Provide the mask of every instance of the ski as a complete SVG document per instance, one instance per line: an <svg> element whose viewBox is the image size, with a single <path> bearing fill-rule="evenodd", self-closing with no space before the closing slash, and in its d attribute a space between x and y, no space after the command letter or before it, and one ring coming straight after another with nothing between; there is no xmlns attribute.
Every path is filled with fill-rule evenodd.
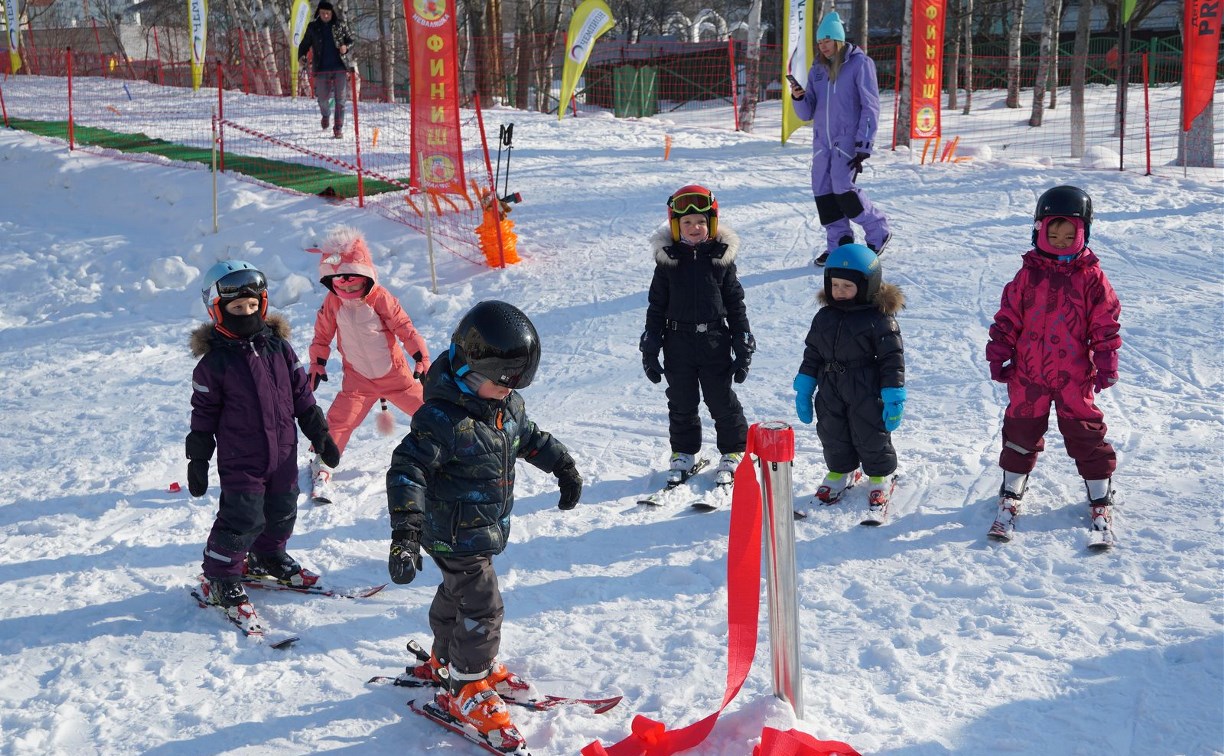
<svg viewBox="0 0 1224 756"><path fill-rule="evenodd" d="M716 483L715 488L702 498L690 504L693 509L704 512L713 512L729 508L732 499L733 487L733 482L726 483Z"/></svg>
<svg viewBox="0 0 1224 756"><path fill-rule="evenodd" d="M710 464L710 460L706 458L699 458L680 481L669 481L663 488L656 492L638 499L637 504L657 506L676 502L680 497L682 492L676 491L686 482L699 472Z"/></svg>
<svg viewBox="0 0 1224 756"><path fill-rule="evenodd" d="M1003 543L1009 542L1013 539L1015 531L1014 515L1012 518L1005 521L1002 519L996 519L987 534L987 537L992 540Z"/></svg>
<svg viewBox="0 0 1224 756"><path fill-rule="evenodd" d="M275 649L286 649L301 639L299 635L277 635L272 633L256 612L253 605L249 602L230 608L225 608L213 603L208 597L207 581L201 578L199 584L190 590L190 594L196 601L200 608L212 609L217 611L246 637Z"/></svg>
<svg viewBox="0 0 1224 756"><path fill-rule="evenodd" d="M1093 514L1088 533L1087 549L1093 552L1107 551L1113 548L1117 543L1116 537L1112 527L1111 507L1099 507L1101 516L1096 516L1098 507L1093 506Z"/></svg>
<svg viewBox="0 0 1224 756"><path fill-rule="evenodd" d="M514 754L518 756L531 756L521 733L512 725L497 731L501 742L497 743L488 736L482 734L470 725L451 716L435 699L419 704L414 700L407 702L413 712L435 722L448 730L461 736L489 753L498 754ZM438 696L445 696L440 692Z"/></svg>
<svg viewBox="0 0 1224 756"><path fill-rule="evenodd" d="M368 598L380 592L386 587L386 583L372 586L352 589L344 589L330 588L319 585L301 586L287 585L270 576L265 576L246 574L243 578L244 585L265 590L282 591L290 591L303 594L352 599Z"/></svg>
<svg viewBox="0 0 1224 756"><path fill-rule="evenodd" d="M867 512L859 523L864 526L879 526L885 524L888 519L891 498L896 486L896 477L895 475L890 478L888 491L882 504L870 501Z"/></svg>
<svg viewBox="0 0 1224 756"><path fill-rule="evenodd" d="M603 714L616 707L623 697L617 696L602 698L581 698L551 695L543 695L540 699L518 700L503 697L506 703L538 711L542 711L561 706L577 705L589 707L594 713ZM442 683L427 673L421 674L413 673L417 668L407 667L404 673L396 677L377 675L370 678L366 684L388 683L401 687L415 688L440 687ZM430 655L416 640L408 640L407 648L423 665L429 661Z"/></svg>

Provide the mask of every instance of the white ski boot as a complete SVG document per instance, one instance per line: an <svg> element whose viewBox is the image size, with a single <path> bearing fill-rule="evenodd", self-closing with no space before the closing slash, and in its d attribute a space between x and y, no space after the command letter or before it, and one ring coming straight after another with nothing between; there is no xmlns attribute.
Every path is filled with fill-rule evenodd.
<svg viewBox="0 0 1224 756"><path fill-rule="evenodd" d="M855 485L862 479L862 473L858 468L848 473L828 472L817 491L816 497L822 504L829 505L833 504L841 499L844 493Z"/></svg>
<svg viewBox="0 0 1224 756"><path fill-rule="evenodd" d="M1027 474L1004 471L1004 481L1000 488L997 516L988 533L988 537L994 540L1005 542L1010 541L1014 535L1015 529L1015 520L1019 513L1020 503L1027 485Z"/></svg>
<svg viewBox="0 0 1224 756"><path fill-rule="evenodd" d="M310 462L311 476L311 500L317 504L329 504L334 502L331 481L333 469L324 464L317 455Z"/></svg>
<svg viewBox="0 0 1224 756"><path fill-rule="evenodd" d="M728 453L722 455L715 471L716 479L715 481L717 486L733 485L735 472L745 454L740 453Z"/></svg>

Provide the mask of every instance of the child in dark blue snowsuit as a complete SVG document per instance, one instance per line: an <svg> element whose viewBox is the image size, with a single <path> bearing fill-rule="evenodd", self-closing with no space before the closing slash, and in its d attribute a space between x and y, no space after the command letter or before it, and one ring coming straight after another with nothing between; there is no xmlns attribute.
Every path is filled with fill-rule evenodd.
<svg viewBox="0 0 1224 756"><path fill-rule="evenodd" d="M882 512L887 505L898 460L889 435L900 425L905 401L905 371L902 338L894 316L905 304L899 287L881 282L881 266L875 252L860 244L846 244L831 252L824 271L824 290L817 296L822 307L815 315L805 342L804 357L794 382L797 415L803 423L812 423L814 402L817 426L828 472L816 495L823 503L832 504L865 473L871 480L869 500L873 509Z"/></svg>

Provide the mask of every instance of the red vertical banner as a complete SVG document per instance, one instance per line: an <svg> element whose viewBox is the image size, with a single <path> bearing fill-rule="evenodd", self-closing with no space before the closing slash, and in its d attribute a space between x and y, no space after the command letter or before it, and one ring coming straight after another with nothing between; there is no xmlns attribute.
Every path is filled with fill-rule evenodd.
<svg viewBox="0 0 1224 756"><path fill-rule="evenodd" d="M940 118L944 30L946 15L945 0L913 0L911 55L911 138L931 138L941 136L941 122Z"/></svg>
<svg viewBox="0 0 1224 756"><path fill-rule="evenodd" d="M465 194L459 109L459 80L456 25L453 0L404 0L409 53L410 93L411 185L418 189L454 194Z"/></svg>
<svg viewBox="0 0 1224 756"><path fill-rule="evenodd" d="M1193 122L1212 100L1216 77L1217 62L1221 33L1221 3L1217 0L1186 0L1184 14L1182 121L1182 131L1189 131Z"/></svg>

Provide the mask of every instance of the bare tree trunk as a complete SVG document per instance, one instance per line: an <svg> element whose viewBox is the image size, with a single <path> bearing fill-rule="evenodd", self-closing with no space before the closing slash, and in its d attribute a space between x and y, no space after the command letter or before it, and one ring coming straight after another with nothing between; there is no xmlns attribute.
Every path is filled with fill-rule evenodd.
<svg viewBox="0 0 1224 756"><path fill-rule="evenodd" d="M945 73L945 88L947 92L946 108L951 109L958 107L958 81L960 50L961 31L964 20L963 12L957 11L955 22L952 26L949 44L945 45L946 50Z"/></svg>
<svg viewBox="0 0 1224 756"><path fill-rule="evenodd" d="M1183 166L1215 168L1213 137L1214 132L1213 115L1213 102L1209 100L1202 113L1191 122L1191 129L1187 132L1183 132L1183 138L1182 143L1179 147L1179 161Z"/></svg>
<svg viewBox="0 0 1224 756"><path fill-rule="evenodd" d="M973 0L966 0L964 23L964 73L963 77L965 90L965 102L963 114L968 115L971 109L973 90L973 75L974 71L973 64L973 35L974 5Z"/></svg>
<svg viewBox="0 0 1224 756"><path fill-rule="evenodd" d="M394 34L388 34L387 21L387 12L385 0L376 0L378 38L378 56L379 68L384 90L384 102L394 102L394 69L393 65L394 51ZM394 20L394 15L392 11L392 23Z"/></svg>
<svg viewBox="0 0 1224 756"><path fill-rule="evenodd" d="M1086 143L1085 101L1086 68L1090 29L1090 22L1093 0L1081 0L1078 10L1077 25L1073 51L1073 60L1070 79L1071 117L1071 157L1079 158L1084 155Z"/></svg>
<svg viewBox="0 0 1224 756"><path fill-rule="evenodd" d="M1042 125L1043 119L1043 105L1047 82L1052 43L1056 33L1058 0L1044 0L1043 24L1041 33L1038 64L1033 89L1032 105L1028 122L1029 127L1038 127Z"/></svg>
<svg viewBox="0 0 1224 756"><path fill-rule="evenodd" d="M516 66L514 104L516 108L526 110L530 108L530 93L532 54L531 49L536 42L535 35L534 16L529 0L519 0L516 8L514 37Z"/></svg>
<svg viewBox="0 0 1224 756"><path fill-rule="evenodd" d="M506 86L503 62L503 53L501 9L501 0L487 0L485 16L486 25L485 29L486 63L489 69L488 74L488 83L493 104L504 105L506 98Z"/></svg>
<svg viewBox="0 0 1224 756"><path fill-rule="evenodd" d="M537 111L548 112L555 72L553 59L557 46L562 40L562 4L556 4L551 20L547 18L548 7L541 2L537 10L537 19L536 26L539 32L546 35L544 43L535 46L536 62L535 70ZM565 108L569 103L558 103L558 108Z"/></svg>
<svg viewBox="0 0 1224 756"><path fill-rule="evenodd" d="M1046 88L1049 93L1048 109L1055 109L1057 104L1057 95L1059 83L1058 68L1060 57L1060 33L1063 9L1064 8L1062 0L1057 0L1056 20L1054 24L1048 75Z"/></svg>
<svg viewBox="0 0 1224 756"><path fill-rule="evenodd" d="M1006 108L1020 108L1021 40L1024 0L1010 0L1008 7L1008 52Z"/></svg>
<svg viewBox="0 0 1224 756"><path fill-rule="evenodd" d="M740 95L739 125L741 130L748 133L753 131L758 96L760 89L760 65L761 11L763 0L753 0L749 10L747 36L744 59L742 63L745 73L745 83Z"/></svg>
<svg viewBox="0 0 1224 756"><path fill-rule="evenodd" d="M853 41L866 51L868 46L869 27L868 20L868 0L852 0L852 25L851 36Z"/></svg>
<svg viewBox="0 0 1224 756"><path fill-rule="evenodd" d="M901 92L896 125L896 144L906 146L910 145L911 118L910 114L912 77L911 63L912 51L912 0L905 0L901 39L902 47L901 86Z"/></svg>

